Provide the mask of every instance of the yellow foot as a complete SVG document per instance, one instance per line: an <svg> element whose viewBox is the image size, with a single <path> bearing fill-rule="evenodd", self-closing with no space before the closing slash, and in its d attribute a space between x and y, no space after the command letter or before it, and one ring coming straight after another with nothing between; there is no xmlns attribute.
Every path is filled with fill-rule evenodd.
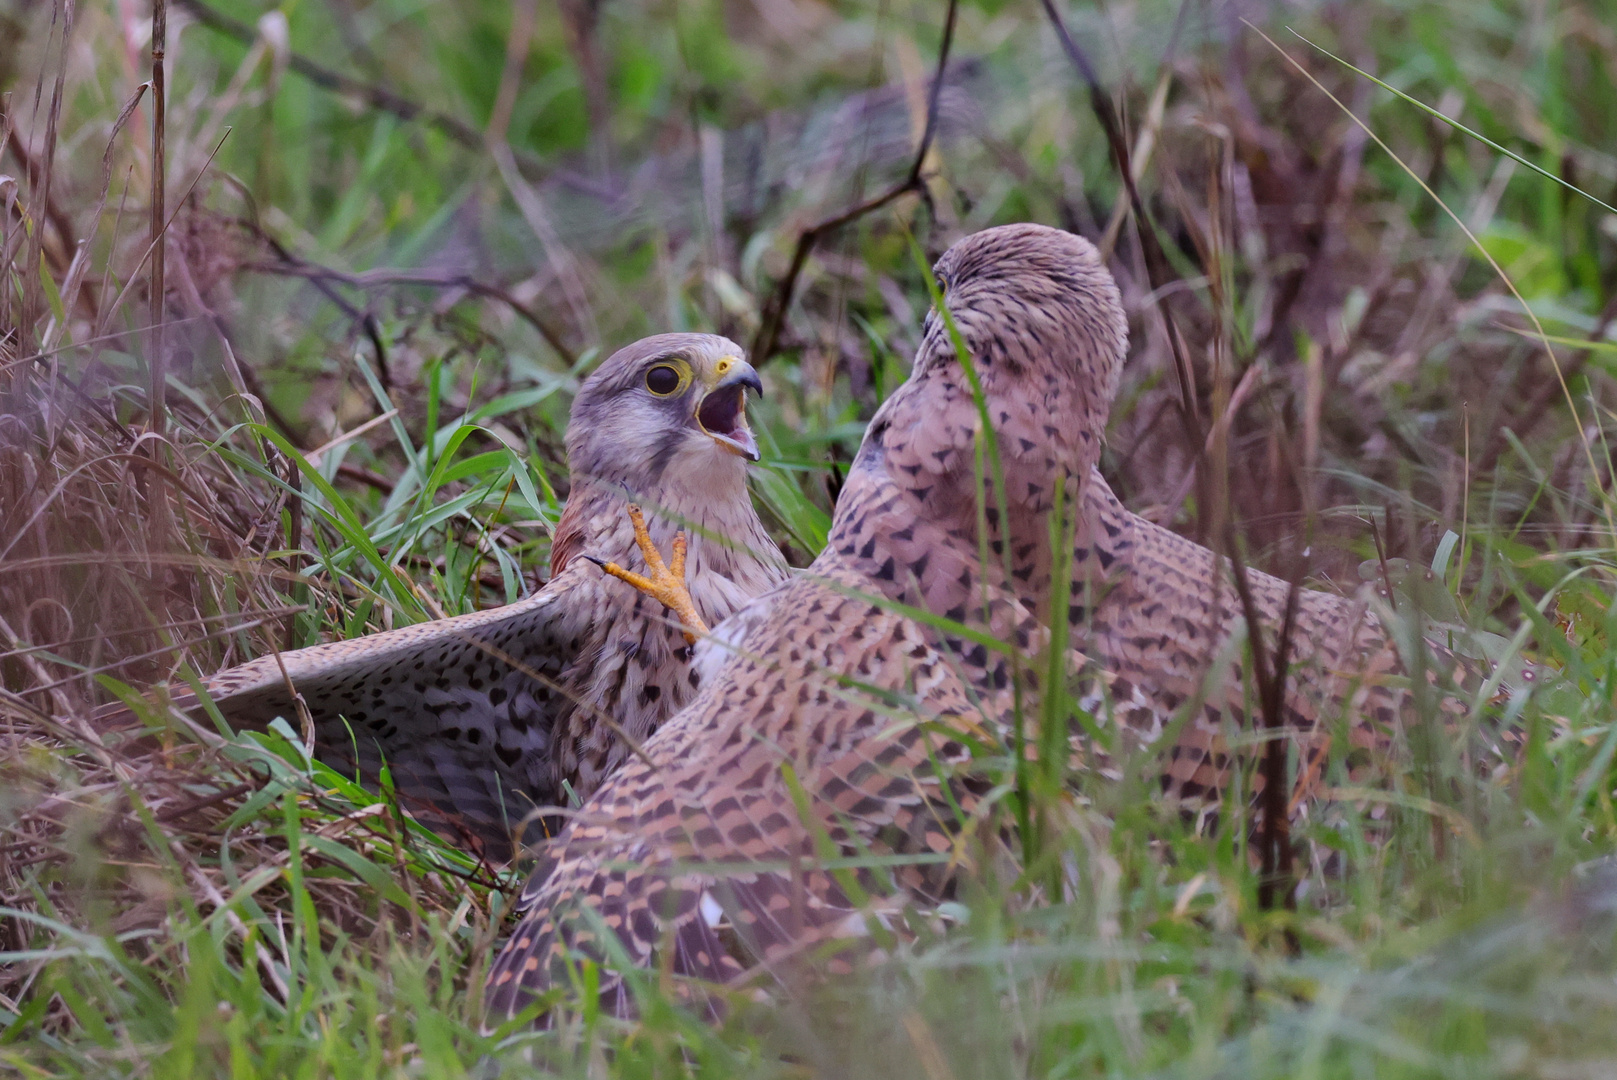
<svg viewBox="0 0 1617 1080"><path fill-rule="evenodd" d="M689 643L694 643L699 635L707 635L708 629L698 614L684 581L687 541L684 532L677 533L673 539L671 562L666 564L651 538L640 507L631 503L627 508L637 543L649 571L644 576L627 570L616 564L591 558L607 573L633 586L661 603L676 614L684 626L684 635Z"/></svg>

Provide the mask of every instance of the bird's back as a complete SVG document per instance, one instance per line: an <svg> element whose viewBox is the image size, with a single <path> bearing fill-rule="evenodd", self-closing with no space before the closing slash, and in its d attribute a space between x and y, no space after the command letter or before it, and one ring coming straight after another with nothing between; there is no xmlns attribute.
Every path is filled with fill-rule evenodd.
<svg viewBox="0 0 1617 1080"><path fill-rule="evenodd" d="M596 920L569 909L585 904L642 965L666 947L678 973L722 981L822 940L855 933L859 894L933 893L945 878L922 862L891 868L832 869L838 858L931 855L942 861L960 797L945 795L943 781L967 754L963 739L981 735L981 715L952 658L941 652L922 627L862 595L861 580L832 553L765 598L769 610L711 684L610 779L549 853L523 902L541 915L520 927L489 977L491 1006L502 1011L519 1007L541 964L554 976L570 948L603 954L592 942ZM606 998L623 1010L629 1004L609 979Z"/></svg>

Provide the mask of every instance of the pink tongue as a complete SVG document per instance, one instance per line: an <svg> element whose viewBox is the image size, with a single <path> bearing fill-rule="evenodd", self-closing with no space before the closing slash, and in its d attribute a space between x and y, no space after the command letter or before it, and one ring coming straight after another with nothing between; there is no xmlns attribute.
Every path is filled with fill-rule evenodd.
<svg viewBox="0 0 1617 1080"><path fill-rule="evenodd" d="M744 449L749 460L756 461L760 459L760 453L754 437L750 429L743 427L733 431L726 433L726 437Z"/></svg>

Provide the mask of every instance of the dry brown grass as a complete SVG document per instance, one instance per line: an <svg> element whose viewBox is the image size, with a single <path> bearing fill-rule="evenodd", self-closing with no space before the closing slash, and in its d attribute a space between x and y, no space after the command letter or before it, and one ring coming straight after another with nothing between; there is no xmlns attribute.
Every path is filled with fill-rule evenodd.
<svg viewBox="0 0 1617 1080"><path fill-rule="evenodd" d="M174 411L174 429L164 437L152 436L137 413L127 425L113 415L121 403L116 395L87 393L66 373L20 372L0 402L0 627L10 648L0 665L10 705L67 717L103 699L93 680L101 674L139 685L169 677L183 665L205 672L241 659L242 635L256 630L258 648L276 639L277 617L287 614L285 577L264 566L265 552L285 544L282 516L287 509L287 494L227 467L197 428L208 420L185 406Z"/></svg>
<svg viewBox="0 0 1617 1080"><path fill-rule="evenodd" d="M434 914L488 926L489 875L469 863L435 862L387 801L352 801L248 738L227 739L157 707L143 726L110 731L91 714L106 685L146 685L187 671L209 671L285 644L290 574L264 558L286 542L287 491L229 467L205 438L205 426L217 421L176 400L164 438L144 434L140 415L118 421L119 393L92 395L41 365L13 369L0 403L0 633L5 634L0 701L0 906L90 933L117 936L142 965L171 963L173 921L181 908L205 919L248 896L257 911L292 913L287 870L293 835L301 847L299 864L325 933L375 943ZM51 948L64 945L39 922L15 915L0 920L0 950L48 949L38 962L0 966L0 1004L24 1001ZM389 868L393 888L359 874L324 843L354 852L367 866ZM225 913L238 947L246 929L233 911ZM264 954L265 979L278 981L271 959L284 940ZM288 799L308 821L289 830Z"/></svg>

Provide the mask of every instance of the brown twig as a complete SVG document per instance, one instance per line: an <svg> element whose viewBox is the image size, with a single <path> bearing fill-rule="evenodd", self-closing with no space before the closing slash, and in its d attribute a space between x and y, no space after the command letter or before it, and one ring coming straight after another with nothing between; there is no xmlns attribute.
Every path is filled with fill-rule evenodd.
<svg viewBox="0 0 1617 1080"><path fill-rule="evenodd" d="M374 350L378 377L385 390L393 388L388 351L382 337L380 324L372 312L363 312L352 305L325 280L311 279L314 286L366 335ZM237 223L248 229L256 238L267 246L286 264L311 265L295 256L272 234L259 223L256 204L251 197L251 193L244 188L239 191L248 200L250 217L236 219Z"/></svg>
<svg viewBox="0 0 1617 1080"><path fill-rule="evenodd" d="M51 191L67 64L67 51L74 24L75 6L69 2L62 10L63 19L57 69L46 119L45 142L31 179L40 209L48 218L53 199ZM22 318L19 325L19 352L26 353L33 351L35 323L43 309L42 286L38 269L45 250L46 231L42 222L26 233L22 279ZM71 230L62 236L66 249L71 249Z"/></svg>
<svg viewBox="0 0 1617 1080"><path fill-rule="evenodd" d="M323 89L357 98L369 106L413 122L418 121L437 128L462 145L481 151L485 148L484 138L477 129L459 119L406 98L382 86L365 83L324 67L293 51L287 58L287 67ZM208 29L250 45L259 37L255 28L212 9L199 0L174 0L177 4ZM517 154L519 163L534 176L544 172L543 163L531 154Z"/></svg>
<svg viewBox="0 0 1617 1080"><path fill-rule="evenodd" d="M1226 521L1223 535L1247 627L1261 707L1269 737L1263 766L1265 778L1263 828L1260 841L1263 870L1259 898L1261 906L1272 907L1277 890L1288 908L1295 904L1294 890L1289 887L1293 869L1285 784L1286 744L1283 738L1285 686L1299 596L1298 582L1292 580L1284 614L1272 657L1265 648L1258 615L1243 561L1239 556L1233 522ZM1127 195L1152 291L1158 294L1175 279L1135 182L1130 150L1113 103L1091 63L1070 34L1052 0L1040 0L1067 55L1089 90L1091 107L1101 125ZM1199 508L1211 507L1209 479L1206 474L1207 446L1197 405L1195 388L1184 341L1165 302L1157 305L1165 324L1179 382L1181 414L1195 458Z"/></svg>
<svg viewBox="0 0 1617 1080"><path fill-rule="evenodd" d="M372 471L345 462L338 466L337 475L356 482L364 484L386 495L391 495L395 486L392 481Z"/></svg>
<svg viewBox="0 0 1617 1080"><path fill-rule="evenodd" d="M1091 107L1102 127L1133 212L1135 231L1143 255L1152 292L1159 295L1175 279L1135 182L1129 144L1121 128L1115 106L1088 58L1071 36L1052 0L1040 0L1065 52L1089 91ZM1205 474L1204 434L1196 399L1195 385L1185 344L1167 304L1164 300L1157 305L1164 322L1179 384L1181 417L1189 435L1190 451L1197 461L1198 506L1202 508L1211 506ZM1198 531L1202 528L1202 515L1197 513Z"/></svg>
<svg viewBox="0 0 1617 1080"><path fill-rule="evenodd" d="M152 140L150 229L151 257L150 282L150 428L157 436L163 433L166 390L166 367L164 351L165 296L166 161L165 138L166 89L165 71L167 0L153 0L151 56L152 64ZM158 443L153 444L153 453L158 452Z"/></svg>
<svg viewBox="0 0 1617 1080"><path fill-rule="evenodd" d="M257 789L262 785L252 782L243 782L187 804L168 809L154 817L159 824L168 824L207 808Z"/></svg>
<svg viewBox="0 0 1617 1080"><path fill-rule="evenodd" d="M1259 839L1261 865L1258 898L1260 909L1272 910L1277 893L1288 910L1295 908L1295 890L1292 886L1293 856L1289 832L1288 784L1286 776L1287 752L1285 709L1285 691L1301 590L1295 580L1290 583L1284 612L1271 659L1261 633L1261 624L1243 561L1234 556L1237 542L1233 523L1226 523L1225 541L1231 554L1230 562L1246 625L1266 737L1263 762L1262 827Z"/></svg>
<svg viewBox="0 0 1617 1080"><path fill-rule="evenodd" d="M511 25L508 34L504 67L484 137L488 143L505 142L524 69L529 54L537 19L537 0L517 0L512 4Z"/></svg>
<svg viewBox="0 0 1617 1080"><path fill-rule="evenodd" d="M569 368L577 364L577 356L563 341L559 332L533 310L516 299L504 288L484 282L466 274L441 274L425 271L381 269L354 274L308 262L276 246L281 263L249 263L242 268L262 273L306 278L317 284L335 282L362 289L378 288L393 285L413 285L437 289L461 289L503 303L533 327ZM357 317L358 313L334 292L322 289L334 302Z"/></svg>
<svg viewBox="0 0 1617 1080"><path fill-rule="evenodd" d="M58 236L59 249L46 248L45 253L57 273L65 272L66 264L74 245L73 228L70 218L53 196L45 200L45 216ZM31 157L17 130L14 126L8 133L7 146L20 165L33 190L41 190L45 188L43 172L38 164Z"/></svg>
<svg viewBox="0 0 1617 1080"><path fill-rule="evenodd" d="M765 306L759 330L752 343L750 354L754 365L761 365L774 355L799 276L809 256L821 238L841 227L895 201L906 194L924 190L922 171L936 135L939 102L956 23L958 0L949 1L936 71L930 91L924 133L911 167L905 178L883 193L820 221L799 235L790 267Z"/></svg>

